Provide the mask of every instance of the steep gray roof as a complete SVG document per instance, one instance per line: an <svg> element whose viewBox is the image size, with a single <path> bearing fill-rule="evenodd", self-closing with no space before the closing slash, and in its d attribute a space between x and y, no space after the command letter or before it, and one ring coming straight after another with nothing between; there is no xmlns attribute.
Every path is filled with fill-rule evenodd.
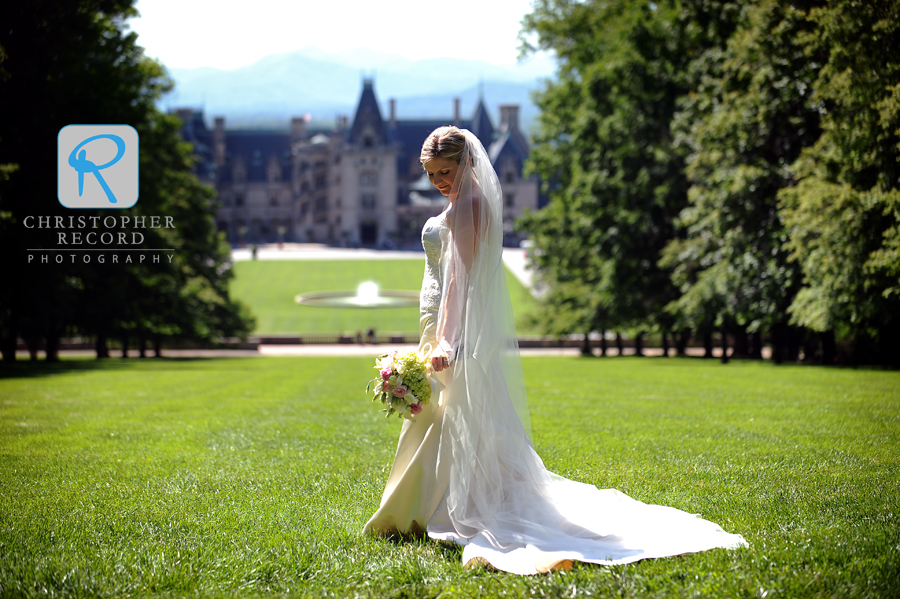
<svg viewBox="0 0 900 599"><path fill-rule="evenodd" d="M352 125L347 135L347 141L352 144L356 144L367 147L385 145L389 140L387 129L381 115L380 108L374 90L373 79L364 79L363 88Z"/></svg>
<svg viewBox="0 0 900 599"><path fill-rule="evenodd" d="M484 103L483 98L479 97L479 100L472 118L469 129L475 134L486 148L490 147L494 139L495 131Z"/></svg>
<svg viewBox="0 0 900 599"><path fill-rule="evenodd" d="M282 180L291 180L291 143L289 134L282 132L248 131L226 131L226 163L220 174L220 182L231 182L232 166L237 158L243 158L247 168L247 182L267 182L267 166L271 158L275 157L279 162Z"/></svg>

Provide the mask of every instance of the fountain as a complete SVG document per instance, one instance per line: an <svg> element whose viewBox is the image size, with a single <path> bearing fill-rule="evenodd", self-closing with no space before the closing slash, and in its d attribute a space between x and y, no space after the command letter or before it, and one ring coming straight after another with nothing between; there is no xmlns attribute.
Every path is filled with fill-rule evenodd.
<svg viewBox="0 0 900 599"><path fill-rule="evenodd" d="M398 290L394 291L380 290L375 282L368 281L360 284L355 293L351 291L321 292L301 294L294 297L296 303L310 306L379 308L417 306L419 302L419 293L414 291Z"/></svg>

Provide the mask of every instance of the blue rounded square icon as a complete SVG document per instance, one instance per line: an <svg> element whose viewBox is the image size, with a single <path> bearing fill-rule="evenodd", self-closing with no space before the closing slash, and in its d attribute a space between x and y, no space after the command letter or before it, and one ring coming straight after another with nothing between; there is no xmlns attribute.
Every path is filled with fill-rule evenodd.
<svg viewBox="0 0 900 599"><path fill-rule="evenodd" d="M58 137L57 168L58 176L58 198L61 204L68 208L129 208L135 205L138 199L138 159L139 143L137 130L128 125L68 125L60 130Z"/></svg>

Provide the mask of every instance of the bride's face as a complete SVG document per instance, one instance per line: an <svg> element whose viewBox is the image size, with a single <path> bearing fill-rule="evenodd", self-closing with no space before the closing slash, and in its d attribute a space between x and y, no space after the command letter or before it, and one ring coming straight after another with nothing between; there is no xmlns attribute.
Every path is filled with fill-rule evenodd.
<svg viewBox="0 0 900 599"><path fill-rule="evenodd" d="M459 163L451 159L439 158L435 158L423 164L430 181L442 194L446 196L450 195L453 190L452 186L456 178L457 172L459 168Z"/></svg>

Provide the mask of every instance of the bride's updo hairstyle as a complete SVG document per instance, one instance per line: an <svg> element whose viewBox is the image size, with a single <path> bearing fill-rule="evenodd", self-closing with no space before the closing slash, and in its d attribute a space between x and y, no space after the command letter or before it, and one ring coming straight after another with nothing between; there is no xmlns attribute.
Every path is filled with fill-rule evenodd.
<svg viewBox="0 0 900 599"><path fill-rule="evenodd" d="M453 160L458 163L461 161L466 147L466 140L465 136L461 130L454 126L444 126L436 129L428 136L423 144L420 157L420 161L423 165L428 162L436 158L440 158Z"/></svg>

